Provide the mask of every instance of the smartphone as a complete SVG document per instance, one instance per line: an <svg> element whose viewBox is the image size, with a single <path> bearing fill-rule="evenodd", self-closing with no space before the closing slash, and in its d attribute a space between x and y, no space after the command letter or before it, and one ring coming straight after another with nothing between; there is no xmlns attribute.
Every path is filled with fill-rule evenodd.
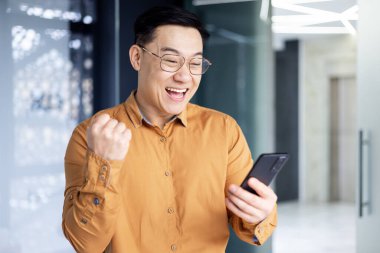
<svg viewBox="0 0 380 253"><path fill-rule="evenodd" d="M283 167L289 158L289 155L286 153L268 153L266 154L261 154L258 158L254 164L252 168L244 180L241 185L242 188L252 193L258 195L253 189L248 186L248 180L253 176L266 185L269 185Z"/></svg>

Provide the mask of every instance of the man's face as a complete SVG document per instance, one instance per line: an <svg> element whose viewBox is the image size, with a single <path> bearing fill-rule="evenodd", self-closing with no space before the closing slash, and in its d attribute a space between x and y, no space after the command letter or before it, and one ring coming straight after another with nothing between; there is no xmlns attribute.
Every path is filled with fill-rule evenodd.
<svg viewBox="0 0 380 253"><path fill-rule="evenodd" d="M182 55L186 60L185 64L176 72L172 73L163 71L160 66L160 58L141 50L141 59L139 73L139 79L137 95L138 101L142 106L146 110L157 117L169 118L182 112L191 98L192 98L199 86L201 76L191 74L189 70L189 60L195 56L202 56L203 44L201 36L197 29L173 25L167 25L157 27L153 41L143 46L148 50L160 56L167 54Z"/></svg>

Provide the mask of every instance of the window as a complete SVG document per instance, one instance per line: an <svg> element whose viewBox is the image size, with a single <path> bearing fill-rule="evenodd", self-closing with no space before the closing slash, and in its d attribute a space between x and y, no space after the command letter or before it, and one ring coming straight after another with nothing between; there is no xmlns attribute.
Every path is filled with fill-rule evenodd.
<svg viewBox="0 0 380 253"><path fill-rule="evenodd" d="M92 115L93 63L93 39L91 26L96 22L95 9L95 2L88 0L75 1L65 0L50 0L46 1L32 0L9 0L0 2L0 45L2 49L0 55L0 66L2 70L0 93L1 140L0 157L3 164L0 182L0 252L73 252L61 231L61 216L63 200L64 178L63 159L67 143L75 124Z"/></svg>

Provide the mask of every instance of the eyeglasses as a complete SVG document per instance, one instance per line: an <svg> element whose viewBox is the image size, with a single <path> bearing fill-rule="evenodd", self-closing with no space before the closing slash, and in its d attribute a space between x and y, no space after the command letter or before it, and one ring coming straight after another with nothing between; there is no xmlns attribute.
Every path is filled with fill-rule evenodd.
<svg viewBox="0 0 380 253"><path fill-rule="evenodd" d="M156 57L160 58L160 66L162 70L167 72L171 72L173 73L177 71L184 65L186 61L185 57L184 57L180 55L169 54L165 54L162 56L160 56L150 51L144 47L140 45L138 45L141 49L147 52ZM205 73L208 69L210 65L212 65L210 61L205 58L201 57L194 57L189 59L189 70L191 74L196 75L201 75Z"/></svg>

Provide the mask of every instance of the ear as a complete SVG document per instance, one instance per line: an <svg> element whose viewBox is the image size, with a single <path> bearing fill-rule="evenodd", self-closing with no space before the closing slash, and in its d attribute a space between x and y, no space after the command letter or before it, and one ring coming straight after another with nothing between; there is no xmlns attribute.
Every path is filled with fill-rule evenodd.
<svg viewBox="0 0 380 253"><path fill-rule="evenodd" d="M140 69L141 53L141 52L140 48L135 44L130 47L129 52L130 61L133 68L137 71L141 70Z"/></svg>

